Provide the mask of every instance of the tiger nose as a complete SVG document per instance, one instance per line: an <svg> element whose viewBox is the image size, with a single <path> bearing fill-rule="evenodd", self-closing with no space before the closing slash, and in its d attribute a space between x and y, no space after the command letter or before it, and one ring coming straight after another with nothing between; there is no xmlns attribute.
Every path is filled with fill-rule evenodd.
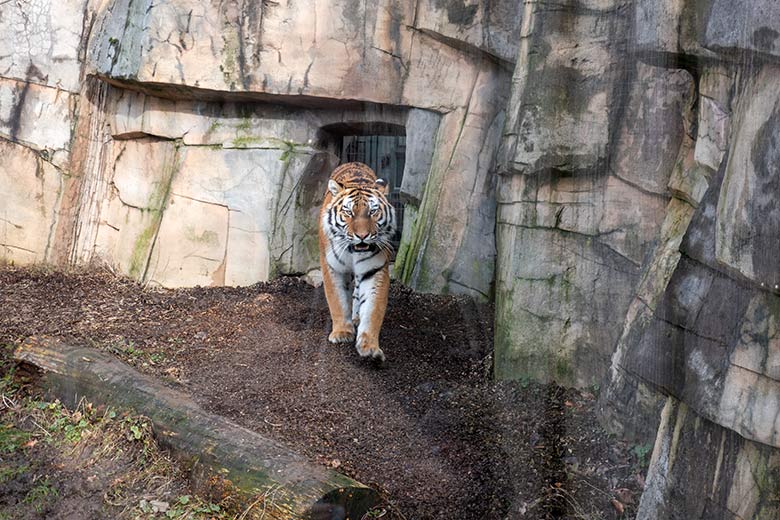
<svg viewBox="0 0 780 520"><path fill-rule="evenodd" d="M369 233L361 234L357 232L356 231L355 236L361 240L365 240L369 235Z"/></svg>

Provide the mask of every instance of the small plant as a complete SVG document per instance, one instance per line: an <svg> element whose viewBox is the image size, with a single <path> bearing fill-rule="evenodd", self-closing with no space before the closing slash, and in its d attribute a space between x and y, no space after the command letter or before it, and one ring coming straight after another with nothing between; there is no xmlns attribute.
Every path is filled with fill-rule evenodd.
<svg viewBox="0 0 780 520"><path fill-rule="evenodd" d="M75 443L81 440L82 433L86 430L89 425L89 421L85 418L81 418L75 423L67 424L64 428L64 434L67 441L71 443Z"/></svg>
<svg viewBox="0 0 780 520"><path fill-rule="evenodd" d="M159 353L155 352L157 353L152 353L149 357L150 360L152 364L158 364L164 362L166 358L164 354L163 353Z"/></svg>
<svg viewBox="0 0 780 520"><path fill-rule="evenodd" d="M15 367L9 367L5 373L0 380L0 394L6 395L14 393L18 388L14 380Z"/></svg>
<svg viewBox="0 0 780 520"><path fill-rule="evenodd" d="M29 469L29 465L21 465L19 466L8 466L0 467L0 484L14 480L17 477L26 473Z"/></svg>
<svg viewBox="0 0 780 520"><path fill-rule="evenodd" d="M38 513L42 513L46 502L51 499L56 498L59 494L58 490L51 484L48 478L46 478L30 490L26 495L23 501L24 503L31 504Z"/></svg>
<svg viewBox="0 0 780 520"><path fill-rule="evenodd" d="M127 431L126 435L127 439L133 441L133 440L137 441L144 438L144 434L149 428L148 424L135 418L128 417L124 420L127 426Z"/></svg>
<svg viewBox="0 0 780 520"><path fill-rule="evenodd" d="M637 462L641 468L646 468L649 463L649 459L648 455L652 452L652 446L649 444L640 444L632 447L631 451L637 457Z"/></svg>
<svg viewBox="0 0 780 520"><path fill-rule="evenodd" d="M23 445L29 441L30 437L29 433L18 429L10 424L0 425L0 454L5 453L12 453L20 449Z"/></svg>
<svg viewBox="0 0 780 520"><path fill-rule="evenodd" d="M143 355L143 351L135 346L135 344L130 340L128 340L127 343L123 349L123 352L128 355L132 358L136 358Z"/></svg>
<svg viewBox="0 0 780 520"><path fill-rule="evenodd" d="M367 520L380 518L384 517L387 513L387 509L381 507L377 507L370 510L366 512L363 516L361 520Z"/></svg>

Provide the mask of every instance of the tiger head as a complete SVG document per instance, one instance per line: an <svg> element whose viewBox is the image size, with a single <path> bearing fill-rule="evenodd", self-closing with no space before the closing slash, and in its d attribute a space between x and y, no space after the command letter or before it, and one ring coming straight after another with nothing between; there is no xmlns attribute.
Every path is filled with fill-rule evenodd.
<svg viewBox="0 0 780 520"><path fill-rule="evenodd" d="M326 228L331 239L339 242L353 252L363 252L378 248L391 253L392 249L390 241L395 231L395 216L394 209L385 196L390 189L384 179L377 179L372 185L344 186L335 180L330 178L327 188L332 196L332 201L328 209L325 220Z"/></svg>

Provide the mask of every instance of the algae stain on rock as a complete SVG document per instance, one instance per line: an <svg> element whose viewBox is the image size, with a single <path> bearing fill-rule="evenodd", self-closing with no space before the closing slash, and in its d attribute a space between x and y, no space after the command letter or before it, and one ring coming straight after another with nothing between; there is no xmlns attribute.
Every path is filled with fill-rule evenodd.
<svg viewBox="0 0 780 520"><path fill-rule="evenodd" d="M219 237L217 233L210 230L206 230L199 232L192 226L187 226L185 230L185 238L192 242L210 246L219 246Z"/></svg>
<svg viewBox="0 0 780 520"><path fill-rule="evenodd" d="M150 247L154 238L161 219L161 212L155 211L155 217L150 225L146 227L142 233L136 238L131 257L129 267L129 274L132 278L140 281L145 269Z"/></svg>

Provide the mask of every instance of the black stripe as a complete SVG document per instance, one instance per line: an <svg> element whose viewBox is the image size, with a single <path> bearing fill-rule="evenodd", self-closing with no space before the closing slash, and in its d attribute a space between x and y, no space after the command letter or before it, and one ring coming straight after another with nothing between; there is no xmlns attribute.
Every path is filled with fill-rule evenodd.
<svg viewBox="0 0 780 520"><path fill-rule="evenodd" d="M363 275L361 277L358 283L361 283L367 279L371 278L384 268L384 265L383 265L367 272Z"/></svg>
<svg viewBox="0 0 780 520"><path fill-rule="evenodd" d="M331 247L330 247L332 254L333 252L333 257L337 260L339 264L344 265L346 264L344 262L336 252L333 247L333 245L331 242Z"/></svg>
<svg viewBox="0 0 780 520"><path fill-rule="evenodd" d="M378 247L374 246L375 250L375 251L372 255L368 257L362 258L355 263L358 264L363 262L374 258L380 251Z"/></svg>

